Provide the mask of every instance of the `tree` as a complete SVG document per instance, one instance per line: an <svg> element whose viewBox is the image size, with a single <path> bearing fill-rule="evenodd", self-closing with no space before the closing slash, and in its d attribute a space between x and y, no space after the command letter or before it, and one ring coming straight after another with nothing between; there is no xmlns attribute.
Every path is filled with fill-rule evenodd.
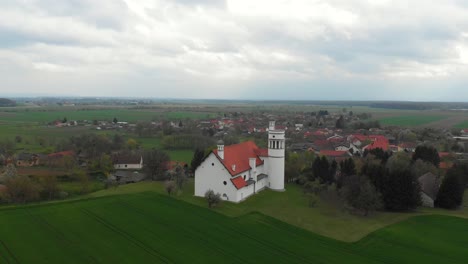
<svg viewBox="0 0 468 264"><path fill-rule="evenodd" d="M5 141L0 142L0 153L2 153L8 158L14 155L16 150L16 147L14 142L9 140L5 140Z"/></svg>
<svg viewBox="0 0 468 264"><path fill-rule="evenodd" d="M420 159L427 162L431 163L436 167L438 168L440 163L440 157L438 152L435 148L431 146L427 146L423 145L424 146L420 146L416 147L415 152L413 156L413 161Z"/></svg>
<svg viewBox="0 0 468 264"><path fill-rule="evenodd" d="M92 172L99 173L99 172L103 174L107 177L109 176L109 175L114 169L112 158L108 155L106 154L102 154L98 159L94 159L91 163L89 167L89 168Z"/></svg>
<svg viewBox="0 0 468 264"><path fill-rule="evenodd" d="M89 190L89 186L90 182L88 174L83 170L77 167L76 166L73 170L72 174L72 178L80 183L81 188L80 192L83 193L87 193Z"/></svg>
<svg viewBox="0 0 468 264"><path fill-rule="evenodd" d="M116 124L118 123L118 120L115 116L113 119L113 123Z"/></svg>
<svg viewBox="0 0 468 264"><path fill-rule="evenodd" d="M340 169L341 173L337 182L337 188L340 189L343 185L345 181L346 178L353 175L356 175L356 168L354 160L355 159L349 158L345 160L340 162Z"/></svg>
<svg viewBox="0 0 468 264"><path fill-rule="evenodd" d="M339 119L336 122L336 128L339 129L344 129L345 127L345 122L344 117L342 114Z"/></svg>
<svg viewBox="0 0 468 264"><path fill-rule="evenodd" d="M136 140L132 138L131 138L129 139L128 139L126 144L129 149L132 150L137 148L138 144Z"/></svg>
<svg viewBox="0 0 468 264"><path fill-rule="evenodd" d="M11 163L7 165L3 174L0 178L0 182L5 182L9 180L17 177L17 172L16 167L12 164Z"/></svg>
<svg viewBox="0 0 468 264"><path fill-rule="evenodd" d="M8 196L12 202L17 203L24 203L38 200L40 195L40 190L39 186L28 177L26 176L19 176L14 178L10 178L4 183L7 187L8 191Z"/></svg>
<svg viewBox="0 0 468 264"><path fill-rule="evenodd" d="M353 175L345 179L342 189L340 190L340 194L343 198L346 204L356 210L362 211L365 216L367 216L369 212L379 209L382 205L381 196L366 176Z"/></svg>
<svg viewBox="0 0 468 264"><path fill-rule="evenodd" d="M191 163L191 169L194 173L197 167L202 163L204 156L204 151L202 149L196 148L194 152L194 154Z"/></svg>
<svg viewBox="0 0 468 264"><path fill-rule="evenodd" d="M463 197L465 189L464 183L462 177L462 171L457 168L452 168L447 171L447 174L444 179L439 190L437 197L435 201L435 206L448 209L455 209L462 205L463 201Z"/></svg>
<svg viewBox="0 0 468 264"><path fill-rule="evenodd" d="M400 152L393 155L388 160L386 164L386 168L391 172L389 173L397 173L401 171L403 171L411 167L411 160L410 156L406 153L402 152Z"/></svg>
<svg viewBox="0 0 468 264"><path fill-rule="evenodd" d="M222 200L221 197L220 193L216 193L216 195L213 190L209 189L205 194L205 197L208 203L209 208L211 208L220 204Z"/></svg>
<svg viewBox="0 0 468 264"><path fill-rule="evenodd" d="M173 181L166 181L165 184L165 189L169 196L171 196L172 192L175 190L176 186L175 182Z"/></svg>
<svg viewBox="0 0 468 264"><path fill-rule="evenodd" d="M65 116L62 121L62 123L67 123L67 118Z"/></svg>
<svg viewBox="0 0 468 264"><path fill-rule="evenodd" d="M144 164L143 169L147 176L154 180L162 180L166 179L165 173L167 165L170 159L167 153L157 149L152 149L145 152L144 155Z"/></svg>
<svg viewBox="0 0 468 264"><path fill-rule="evenodd" d="M410 169L406 167L406 169L400 171L395 169L392 173L387 169L384 179L384 183L382 187L382 196L385 208L391 211L405 211L412 210L421 205L421 189L416 177L413 176Z"/></svg>
<svg viewBox="0 0 468 264"><path fill-rule="evenodd" d="M334 174L332 173L336 172L336 168L337 164L331 164L334 166L331 166L327 158L328 157L323 156L321 157L317 157L312 165L312 169L314 177L320 179L320 181L323 185L323 183L330 184L334 182Z"/></svg>
<svg viewBox="0 0 468 264"><path fill-rule="evenodd" d="M21 143L22 141L22 137L20 135L16 135L15 138L15 142L17 143Z"/></svg>
<svg viewBox="0 0 468 264"><path fill-rule="evenodd" d="M175 180L176 185L179 190L182 190L183 188L183 186L186 181L186 175L184 170L181 166L177 166L173 175L173 179Z"/></svg>
<svg viewBox="0 0 468 264"><path fill-rule="evenodd" d="M42 187L42 192L47 199L51 200L58 194L60 190L58 184L57 177L55 176L45 176L41 177L39 182Z"/></svg>
<svg viewBox="0 0 468 264"><path fill-rule="evenodd" d="M426 162L419 159L414 162L415 163L411 166L411 170L413 174L415 177L419 177L429 172L435 175L438 175L439 173L437 168L431 163Z"/></svg>

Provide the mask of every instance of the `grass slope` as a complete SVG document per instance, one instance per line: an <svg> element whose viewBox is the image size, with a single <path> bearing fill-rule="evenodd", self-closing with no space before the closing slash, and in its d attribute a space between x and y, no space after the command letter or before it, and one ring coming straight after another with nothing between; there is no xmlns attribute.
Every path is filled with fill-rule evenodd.
<svg viewBox="0 0 468 264"><path fill-rule="evenodd" d="M464 263L468 257L465 247L468 242L468 237L460 235L467 232L468 220L450 217L436 216L417 217L377 232L357 243L345 243L316 235L259 213L252 213L236 218L230 218L207 209L152 192L133 194L48 205L21 207L0 210L0 226L9 228L0 228L0 258L3 263L216 263L356 263Z"/></svg>
<svg viewBox="0 0 468 264"><path fill-rule="evenodd" d="M225 203L220 207L215 209L218 212L230 217L239 217L254 212L258 212L275 218L290 224L324 236L343 241L350 242L355 242L363 238L369 234L387 226L403 221L413 216L437 214L457 216L459 217L468 218L468 204L467 202L462 210L450 211L441 209L425 208L420 208L417 212L404 213L377 212L367 217L350 214L346 211L338 204L320 200L316 206L312 208L309 207L307 197L304 196L300 187L294 184L288 184L286 187L286 192L276 192L268 190L263 191L256 195L239 204ZM152 191L165 194L164 186L158 182L142 182L139 183L120 186L116 189L102 190L88 195L88 197L98 197ZM193 180L191 180L184 186L184 191L177 194L176 198L201 207L207 207L206 202L203 198L193 197L194 190ZM464 201L468 201L468 192L466 192Z"/></svg>

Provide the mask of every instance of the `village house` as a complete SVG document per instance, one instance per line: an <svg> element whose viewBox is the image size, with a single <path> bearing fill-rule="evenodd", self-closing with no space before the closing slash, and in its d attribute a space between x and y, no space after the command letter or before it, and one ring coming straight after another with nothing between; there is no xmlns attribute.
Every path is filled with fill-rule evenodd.
<svg viewBox="0 0 468 264"><path fill-rule="evenodd" d="M218 147L208 155L195 171L195 196L203 197L208 190L212 190L216 193L220 193L223 200L234 202L240 202L257 193L267 188L278 191L284 191L285 146L285 130L276 129L275 122L270 122L268 134L268 149L260 149L254 142L250 141L228 146L224 146L222 141L218 142Z"/></svg>
<svg viewBox="0 0 468 264"><path fill-rule="evenodd" d="M35 154L26 153L22 153L18 155L16 159L16 166L21 167L28 167L35 166L39 165L39 156Z"/></svg>
<svg viewBox="0 0 468 264"><path fill-rule="evenodd" d="M434 206L434 202L437 196L439 190L440 184L439 178L435 175L429 172L423 175L418 178L418 182L420 183L421 189L421 197L422 205L426 207L430 207L433 208Z"/></svg>
<svg viewBox="0 0 468 264"><path fill-rule="evenodd" d="M117 154L113 156L113 161L114 167L115 169L132 170L139 170L143 168L143 158L141 155L121 154Z"/></svg>

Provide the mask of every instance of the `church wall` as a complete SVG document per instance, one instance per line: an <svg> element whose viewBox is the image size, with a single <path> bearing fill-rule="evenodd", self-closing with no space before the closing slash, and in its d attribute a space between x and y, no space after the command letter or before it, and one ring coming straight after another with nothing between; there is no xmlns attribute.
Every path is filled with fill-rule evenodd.
<svg viewBox="0 0 468 264"><path fill-rule="evenodd" d="M211 153L200 166L196 169L195 174L195 196L204 197L206 191L210 189L217 193L219 192L222 196L222 200L237 201L237 191L232 182L231 181L231 176L223 165L215 155L214 153ZM226 185L223 183L226 182Z"/></svg>

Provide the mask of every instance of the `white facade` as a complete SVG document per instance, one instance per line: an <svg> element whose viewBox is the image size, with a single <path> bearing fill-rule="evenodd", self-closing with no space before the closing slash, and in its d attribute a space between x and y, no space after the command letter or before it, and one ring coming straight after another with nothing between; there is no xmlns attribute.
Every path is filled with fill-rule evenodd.
<svg viewBox="0 0 468 264"><path fill-rule="evenodd" d="M210 153L195 171L195 196L203 197L208 190L212 190L216 193L220 194L223 200L234 202L240 202L246 199L252 195L267 188L278 191L284 191L285 134L283 130L275 130L274 122L271 122L269 132L269 148L260 153L254 152L261 150L252 142L245 142L231 147L218 144L217 150ZM255 151L245 151L242 148L238 153L230 152L231 149L239 150L239 147L251 147L255 147ZM249 153L248 156L239 156L244 153ZM242 164L232 164L233 160Z"/></svg>
<svg viewBox="0 0 468 264"><path fill-rule="evenodd" d="M269 131L268 158L269 188L278 191L284 191L284 182L285 160L285 132L282 130L276 130L274 120L270 124Z"/></svg>
<svg viewBox="0 0 468 264"><path fill-rule="evenodd" d="M114 164L114 168L117 169L128 169L139 170L143 168L143 159L141 156L140 161L140 163L124 164L126 163L118 163Z"/></svg>

